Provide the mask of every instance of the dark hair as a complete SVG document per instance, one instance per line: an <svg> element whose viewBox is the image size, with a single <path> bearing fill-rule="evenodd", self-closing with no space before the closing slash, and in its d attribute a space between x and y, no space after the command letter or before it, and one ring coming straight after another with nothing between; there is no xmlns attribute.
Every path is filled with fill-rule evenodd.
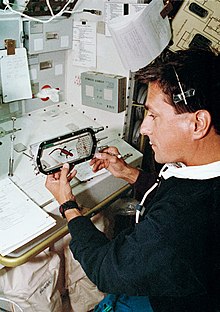
<svg viewBox="0 0 220 312"><path fill-rule="evenodd" d="M200 109L208 110L212 119L212 123L217 133L220 134L220 56L218 56L209 49L191 48L186 50L180 50L175 52L165 51L151 63L147 66L139 70L136 75L137 79L147 83L153 81L157 81L161 87L164 93L170 97L170 104L175 107L177 114L180 114L186 112L194 112ZM175 103L173 100L173 96L182 93L177 78L177 74L183 91L185 92L191 89L195 90L194 96L186 97L187 106L183 99Z"/></svg>

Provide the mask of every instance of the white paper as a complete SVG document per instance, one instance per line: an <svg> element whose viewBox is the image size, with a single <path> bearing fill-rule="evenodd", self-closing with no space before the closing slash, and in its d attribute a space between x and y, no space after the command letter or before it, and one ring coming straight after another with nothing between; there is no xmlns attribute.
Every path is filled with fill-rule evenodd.
<svg viewBox="0 0 220 312"><path fill-rule="evenodd" d="M14 55L7 55L6 50L0 51L0 58L1 76L1 80L3 96L3 102L6 103L13 101L32 98L32 93L29 73L28 66L27 57L25 48L17 48Z"/></svg>
<svg viewBox="0 0 220 312"><path fill-rule="evenodd" d="M96 55L97 51L96 36L96 23L94 22L82 21L74 21L73 26L73 65L89 67L96 68Z"/></svg>
<svg viewBox="0 0 220 312"><path fill-rule="evenodd" d="M92 171L92 167L89 165L89 161L88 161L81 163L77 165L74 167L77 171L76 178L80 180L81 181L88 181L90 179L105 173L107 173L109 172L105 169L104 168L95 173Z"/></svg>
<svg viewBox="0 0 220 312"><path fill-rule="evenodd" d="M107 36L111 36L111 32L110 34L108 27L108 23L113 19L117 17L125 15L124 14L124 9L123 11L124 5L121 3L110 3L106 2L105 5L105 21L106 25L105 34Z"/></svg>
<svg viewBox="0 0 220 312"><path fill-rule="evenodd" d="M127 3L117 1L117 2L110 3L105 1L104 18L106 25L105 35L107 36L111 36L111 32L110 34L108 27L108 24L112 19L126 15L125 9L125 5L128 6L128 14L133 14L143 9L147 4L137 4L134 2L136 4Z"/></svg>
<svg viewBox="0 0 220 312"><path fill-rule="evenodd" d="M0 180L0 254L4 256L15 250L55 225L56 221L51 217L19 189L8 177L4 179Z"/></svg>
<svg viewBox="0 0 220 312"><path fill-rule="evenodd" d="M36 203L40 206L44 205L47 202L51 201L53 198L52 194L49 192L45 186L46 178L46 176L42 174L34 175L30 179L26 180L20 179L15 173L14 176L11 178L14 183L22 189L24 193Z"/></svg>
<svg viewBox="0 0 220 312"><path fill-rule="evenodd" d="M163 0L156 0L158 1L153 1L142 10L134 14L113 19L108 25L110 31L124 67L129 70L134 71L147 65L159 55L165 48L168 44L171 38L171 30L168 17L163 19L160 14L164 6Z"/></svg>

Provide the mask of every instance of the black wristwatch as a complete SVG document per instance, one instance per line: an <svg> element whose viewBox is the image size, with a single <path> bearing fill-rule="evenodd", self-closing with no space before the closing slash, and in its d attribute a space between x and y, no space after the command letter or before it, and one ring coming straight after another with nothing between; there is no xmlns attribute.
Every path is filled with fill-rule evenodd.
<svg viewBox="0 0 220 312"><path fill-rule="evenodd" d="M65 211L70 209L74 209L74 208L80 211L81 210L77 203L73 200L68 200L70 201L67 201L61 205L60 204L59 210L63 218L67 218L65 216L65 212L64 214Z"/></svg>

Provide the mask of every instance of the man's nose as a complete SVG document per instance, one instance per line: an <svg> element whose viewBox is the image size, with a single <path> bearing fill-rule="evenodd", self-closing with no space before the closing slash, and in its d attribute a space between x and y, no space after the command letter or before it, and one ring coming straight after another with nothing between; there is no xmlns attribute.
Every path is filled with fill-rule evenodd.
<svg viewBox="0 0 220 312"><path fill-rule="evenodd" d="M151 127L149 118L146 116L143 121L140 128L140 132L142 135L149 136L151 133L152 135L152 127Z"/></svg>

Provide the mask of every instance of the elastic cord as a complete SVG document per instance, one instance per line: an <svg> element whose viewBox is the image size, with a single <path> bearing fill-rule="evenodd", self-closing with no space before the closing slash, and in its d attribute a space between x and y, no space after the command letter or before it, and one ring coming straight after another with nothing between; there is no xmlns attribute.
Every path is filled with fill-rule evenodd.
<svg viewBox="0 0 220 312"><path fill-rule="evenodd" d="M147 197L159 184L161 177L162 173L168 168L167 164L165 164L160 171L159 175L158 176L157 181L153 184L151 188L146 191L142 199L139 204L136 205L136 218L135 222L136 224L140 222L139 221L140 214L143 214L143 211L144 207L143 206L145 201Z"/></svg>

